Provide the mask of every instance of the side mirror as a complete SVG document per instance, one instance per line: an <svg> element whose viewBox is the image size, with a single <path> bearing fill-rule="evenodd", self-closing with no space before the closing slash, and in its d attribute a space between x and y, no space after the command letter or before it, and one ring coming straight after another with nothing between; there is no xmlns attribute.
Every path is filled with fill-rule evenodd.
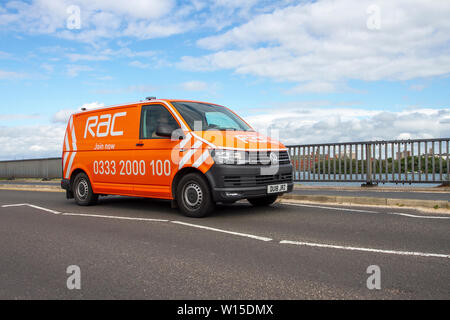
<svg viewBox="0 0 450 320"><path fill-rule="evenodd" d="M160 124L157 126L156 133L157 135L163 137L171 138L173 140L179 140L184 139L185 136L183 131L179 128L174 128L174 127L167 124Z"/></svg>

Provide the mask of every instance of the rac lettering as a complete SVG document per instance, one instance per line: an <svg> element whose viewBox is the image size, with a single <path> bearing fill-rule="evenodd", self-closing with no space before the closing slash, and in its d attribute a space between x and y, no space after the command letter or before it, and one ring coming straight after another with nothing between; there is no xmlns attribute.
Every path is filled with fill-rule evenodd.
<svg viewBox="0 0 450 320"><path fill-rule="evenodd" d="M105 137L109 135L114 136L122 136L124 131L116 131L114 127L116 118L126 116L127 112L118 112L113 115L109 114L105 114L98 116L92 116L87 119L85 127L84 138L86 138L88 131L92 137Z"/></svg>

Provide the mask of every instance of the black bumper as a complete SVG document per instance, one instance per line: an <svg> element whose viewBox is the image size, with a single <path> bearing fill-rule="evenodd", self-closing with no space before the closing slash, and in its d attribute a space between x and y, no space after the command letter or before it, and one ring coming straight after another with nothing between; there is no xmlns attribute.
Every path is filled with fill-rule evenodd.
<svg viewBox="0 0 450 320"><path fill-rule="evenodd" d="M293 190L292 171L293 169L291 164L280 165L275 167L252 165L220 165L214 164L206 174L211 187L214 201L221 202L231 202L242 199L263 197L269 195L267 191L267 186L277 184L287 184L287 191L278 194L284 194Z"/></svg>
<svg viewBox="0 0 450 320"><path fill-rule="evenodd" d="M61 188L65 190L71 191L70 180L68 179L62 179L61 182Z"/></svg>
<svg viewBox="0 0 450 320"><path fill-rule="evenodd" d="M69 179L62 179L61 182L61 188L65 190L66 190L66 198L68 199L72 199L74 197L73 194L72 187Z"/></svg>

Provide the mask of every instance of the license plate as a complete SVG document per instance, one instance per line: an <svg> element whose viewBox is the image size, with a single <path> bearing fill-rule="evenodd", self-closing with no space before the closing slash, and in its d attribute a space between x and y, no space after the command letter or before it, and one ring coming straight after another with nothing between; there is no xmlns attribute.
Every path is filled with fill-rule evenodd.
<svg viewBox="0 0 450 320"><path fill-rule="evenodd" d="M287 184L278 184L274 185L268 185L267 190L268 193L275 193L286 192L287 190Z"/></svg>

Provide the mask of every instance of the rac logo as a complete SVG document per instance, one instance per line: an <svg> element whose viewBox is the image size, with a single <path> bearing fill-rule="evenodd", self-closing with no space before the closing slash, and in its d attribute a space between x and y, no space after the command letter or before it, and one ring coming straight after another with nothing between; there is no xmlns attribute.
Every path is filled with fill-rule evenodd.
<svg viewBox="0 0 450 320"><path fill-rule="evenodd" d="M113 115L109 114L105 114L98 116L92 116L87 119L85 127L84 138L86 138L88 131L92 137L105 137L109 135L114 136L123 136L123 131L115 131L115 121L118 117L122 117L126 116L127 112L118 112Z"/></svg>

